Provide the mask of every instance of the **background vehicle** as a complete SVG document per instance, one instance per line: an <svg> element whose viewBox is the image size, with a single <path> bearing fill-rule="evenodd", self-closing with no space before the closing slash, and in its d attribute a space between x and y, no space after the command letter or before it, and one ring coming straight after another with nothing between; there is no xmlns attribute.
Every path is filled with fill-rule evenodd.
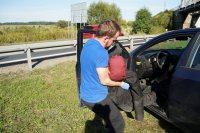
<svg viewBox="0 0 200 133"><path fill-rule="evenodd" d="M131 52L127 58L127 68L129 71L136 72L140 82L141 88L143 95L147 95L152 93L156 93L156 99L153 99L151 103L145 103L145 101L151 100L151 96L148 100L143 97L145 109L149 110L154 114L161 117L167 121L173 124L185 132L200 132L200 65L200 27L195 29L189 29L173 31L163 34L154 38ZM77 55L77 73L80 72L79 61L80 57L81 48L78 48ZM117 51L121 55L128 55L122 49L121 51L116 47L114 47L109 50L109 52ZM128 104L125 106L125 110L133 107L134 104ZM124 102L123 98L119 100L119 105L121 104L120 101ZM81 80L80 79L80 75L77 75L77 79ZM133 102L131 98L128 102ZM118 46L116 43L112 46ZM124 97L125 100L130 98Z"/></svg>
<svg viewBox="0 0 200 133"><path fill-rule="evenodd" d="M92 38L96 37L96 34L94 33L83 33L83 37L84 39L91 38ZM98 25L87 25L83 28L96 31L98 30Z"/></svg>

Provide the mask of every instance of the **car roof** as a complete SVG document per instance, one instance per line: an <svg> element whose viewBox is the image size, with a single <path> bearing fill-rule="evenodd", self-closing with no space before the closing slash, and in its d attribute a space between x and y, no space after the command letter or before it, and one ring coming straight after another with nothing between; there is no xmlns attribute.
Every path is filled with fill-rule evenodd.
<svg viewBox="0 0 200 133"><path fill-rule="evenodd" d="M178 36L190 34L197 34L195 33L200 32L200 28L189 28L187 29L182 29L169 31L165 33L159 35L145 43L145 45L142 45L134 50L134 51L131 52L131 54L135 54L134 55L139 53L143 48L144 47L148 46L147 47L153 43L155 43L162 40L164 38L172 36Z"/></svg>
<svg viewBox="0 0 200 133"><path fill-rule="evenodd" d="M200 30L200 28L186 28L188 29L183 29L173 30L166 33L179 32L183 32L181 33L190 32L199 32Z"/></svg>
<svg viewBox="0 0 200 133"><path fill-rule="evenodd" d="M187 28L189 29L185 29L173 30L167 32L159 35L156 37L154 38L159 38L163 36L164 37L165 36L178 35L176 36L183 34L188 34L200 32L200 28Z"/></svg>

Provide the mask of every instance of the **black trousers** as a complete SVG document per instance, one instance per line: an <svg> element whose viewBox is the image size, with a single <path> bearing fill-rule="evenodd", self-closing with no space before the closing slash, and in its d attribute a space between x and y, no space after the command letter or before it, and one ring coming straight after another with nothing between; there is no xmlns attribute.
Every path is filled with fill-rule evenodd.
<svg viewBox="0 0 200 133"><path fill-rule="evenodd" d="M106 122L106 126L110 133L123 133L124 131L125 123L123 118L119 110L111 100L108 96L104 100L98 103L90 103L83 101L84 104L97 115L102 118Z"/></svg>

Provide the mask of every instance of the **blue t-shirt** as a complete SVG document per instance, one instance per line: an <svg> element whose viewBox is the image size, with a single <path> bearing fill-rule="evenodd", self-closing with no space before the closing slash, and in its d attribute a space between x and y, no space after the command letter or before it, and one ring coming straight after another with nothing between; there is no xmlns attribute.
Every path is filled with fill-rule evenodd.
<svg viewBox="0 0 200 133"><path fill-rule="evenodd" d="M108 66L108 60L109 58L107 50L96 40L94 39L90 39L90 40L86 42L81 53L81 59L80 57L81 67L81 79L80 94L80 98L85 101L91 103L96 103L101 101L106 98L106 97L108 94L108 88L100 83L100 80L97 73L96 68L104 68Z"/></svg>

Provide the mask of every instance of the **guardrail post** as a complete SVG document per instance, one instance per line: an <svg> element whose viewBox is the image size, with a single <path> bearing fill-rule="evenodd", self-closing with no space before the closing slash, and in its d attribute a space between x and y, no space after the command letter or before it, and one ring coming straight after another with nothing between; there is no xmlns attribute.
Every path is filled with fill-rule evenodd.
<svg viewBox="0 0 200 133"><path fill-rule="evenodd" d="M148 37L144 36L144 41L147 42L148 41Z"/></svg>
<svg viewBox="0 0 200 133"><path fill-rule="evenodd" d="M133 39L134 38L130 39L130 49L133 50L134 46L132 45L134 45L133 41L134 43Z"/></svg>
<svg viewBox="0 0 200 133"><path fill-rule="evenodd" d="M29 70L32 70L32 66L31 55L31 49L29 48L28 47L26 51L27 55L27 59L28 65Z"/></svg>

